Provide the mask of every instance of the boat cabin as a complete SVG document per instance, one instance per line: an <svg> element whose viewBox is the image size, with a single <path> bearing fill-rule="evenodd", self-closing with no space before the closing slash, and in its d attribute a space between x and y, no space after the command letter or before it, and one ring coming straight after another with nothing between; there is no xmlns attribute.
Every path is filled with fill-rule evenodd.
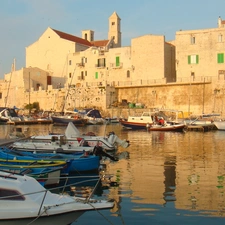
<svg viewBox="0 0 225 225"><path fill-rule="evenodd" d="M129 116L128 118L128 122L136 122L147 123L152 124L154 119L154 117L152 113L150 112L143 112L141 116Z"/></svg>

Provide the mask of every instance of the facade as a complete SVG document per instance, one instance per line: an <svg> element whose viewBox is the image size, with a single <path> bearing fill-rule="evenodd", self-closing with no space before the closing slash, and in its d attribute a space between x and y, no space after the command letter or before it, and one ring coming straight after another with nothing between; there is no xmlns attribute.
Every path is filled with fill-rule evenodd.
<svg viewBox="0 0 225 225"><path fill-rule="evenodd" d="M11 107L16 106L20 108L22 108L27 104L40 101L40 100L44 98L37 98L33 97L33 93L38 92L42 92L46 94L46 90L51 87L48 86L48 82L50 83L51 78L47 72L36 67L31 67L27 68L23 68L19 70L15 70L13 67L11 73L7 74L5 74L5 79L0 81L0 105L2 106Z"/></svg>
<svg viewBox="0 0 225 225"><path fill-rule="evenodd" d="M60 110L66 101L66 109L89 107L96 107L104 109L123 101L143 104L147 107L168 107L190 112L191 111L199 112L223 111L225 70L224 63L225 35L225 21L218 19L218 28L201 30L181 31L176 32L176 38L173 42L167 43L163 35L146 35L132 39L130 47L121 47L121 20L115 11L109 18L108 40L95 40L93 30L82 30L82 38L53 29L49 27L38 40L26 48L26 67L18 71L14 70L10 73L5 75L5 79L0 82L0 104L2 105L22 107L29 102L38 101L43 110Z"/></svg>
<svg viewBox="0 0 225 225"><path fill-rule="evenodd" d="M225 51L225 29L224 22L219 17L218 22L218 28L210 29L197 30L181 31L176 32L176 41L175 39L176 47L176 63L177 81L183 81L186 79L187 82L196 80L201 81L205 80L209 80L213 77L215 77L219 80L225 80L225 63L224 59Z"/></svg>

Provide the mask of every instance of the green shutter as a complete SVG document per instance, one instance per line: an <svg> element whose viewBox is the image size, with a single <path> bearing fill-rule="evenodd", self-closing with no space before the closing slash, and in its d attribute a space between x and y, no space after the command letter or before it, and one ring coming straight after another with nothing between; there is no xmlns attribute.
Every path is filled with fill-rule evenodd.
<svg viewBox="0 0 225 225"><path fill-rule="evenodd" d="M98 72L95 72L95 79L98 79Z"/></svg>
<svg viewBox="0 0 225 225"><path fill-rule="evenodd" d="M120 66L120 58L118 57L116 57L116 67L119 66Z"/></svg>
<svg viewBox="0 0 225 225"><path fill-rule="evenodd" d="M219 52L217 55L217 62L220 63L221 63L221 54Z"/></svg>
<svg viewBox="0 0 225 225"><path fill-rule="evenodd" d="M220 63L224 63L224 53L218 53L217 56L217 62Z"/></svg>
<svg viewBox="0 0 225 225"><path fill-rule="evenodd" d="M188 59L188 64L191 64L191 56L189 54Z"/></svg>
<svg viewBox="0 0 225 225"><path fill-rule="evenodd" d="M200 63L199 62L199 55L196 55L196 64Z"/></svg>

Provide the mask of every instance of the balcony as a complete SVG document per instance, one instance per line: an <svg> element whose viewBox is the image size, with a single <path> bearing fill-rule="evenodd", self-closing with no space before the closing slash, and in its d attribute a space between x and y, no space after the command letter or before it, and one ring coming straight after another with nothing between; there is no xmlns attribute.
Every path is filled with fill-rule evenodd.
<svg viewBox="0 0 225 225"><path fill-rule="evenodd" d="M85 64L82 62L80 63L75 64L80 67L85 67Z"/></svg>
<svg viewBox="0 0 225 225"><path fill-rule="evenodd" d="M120 64L114 63L110 63L110 68L115 69L119 69L123 67L123 63L118 63Z"/></svg>
<svg viewBox="0 0 225 225"><path fill-rule="evenodd" d="M107 66L104 64L95 64L95 67L100 69L101 68L105 68Z"/></svg>

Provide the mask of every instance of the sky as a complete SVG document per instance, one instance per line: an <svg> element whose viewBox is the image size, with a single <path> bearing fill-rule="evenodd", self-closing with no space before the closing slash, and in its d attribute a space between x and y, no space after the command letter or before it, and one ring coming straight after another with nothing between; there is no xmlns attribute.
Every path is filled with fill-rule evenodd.
<svg viewBox="0 0 225 225"><path fill-rule="evenodd" d="M94 31L95 40L101 40L108 39L108 28L109 24L108 19L115 11L121 19L122 46L131 46L131 39L148 34L165 36L166 41L175 40L175 35L178 30L196 30L201 29L216 28L219 16L225 21L225 0L163 0L62 0L0 0L0 79L3 79L5 73L10 73L13 61L16 60L16 71L25 66L25 49L38 40L48 27L80 37L82 30L90 29Z"/></svg>

